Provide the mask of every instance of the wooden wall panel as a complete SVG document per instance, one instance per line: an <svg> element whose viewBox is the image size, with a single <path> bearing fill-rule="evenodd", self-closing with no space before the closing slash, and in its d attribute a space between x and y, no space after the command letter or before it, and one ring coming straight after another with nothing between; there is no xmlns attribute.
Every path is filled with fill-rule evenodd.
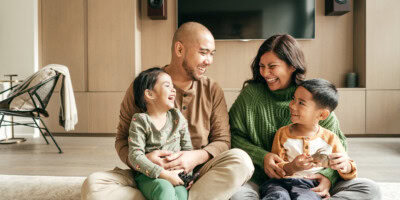
<svg viewBox="0 0 400 200"><path fill-rule="evenodd" d="M116 133L117 127L119 121L120 105L125 94L125 92L97 92L95 93L89 93L89 108L90 118L88 119L89 123L89 133Z"/></svg>
<svg viewBox="0 0 400 200"><path fill-rule="evenodd" d="M88 0L88 55L89 91L125 91L126 85L129 85L133 79L135 74L135 31L136 1L128 0Z"/></svg>
<svg viewBox="0 0 400 200"><path fill-rule="evenodd" d="M38 40L42 42L40 46L41 52L41 66L44 66L48 64L62 64L68 66L70 73L73 86L75 91L86 91L87 85L86 48L85 30L86 0L40 0L40 6L41 16L38 18L42 20L40 24L41 28L40 32L41 38Z"/></svg>
<svg viewBox="0 0 400 200"><path fill-rule="evenodd" d="M142 27L141 32L142 42L141 50L142 66L142 70L150 68L154 66L163 66L170 63L171 57L171 48L173 35L176 29L177 24L176 11L176 0L168 0L167 7L167 20L154 20L150 19L147 15L147 0L141 0L141 13L142 11L141 19Z"/></svg>
<svg viewBox="0 0 400 200"><path fill-rule="evenodd" d="M400 53L400 19L400 12L397 11L400 6L400 1L396 0L381 0L379 1L375 0L373 1L367 1L366 6L366 32L367 48L366 55L367 83L366 87L369 89L400 89L400 61L399 57Z"/></svg>
<svg viewBox="0 0 400 200"><path fill-rule="evenodd" d="M72 133L87 133L89 129L89 122L88 124L89 116L89 97L88 93L82 92L74 92L77 107L78 115L78 122L73 131L69 131ZM47 108L46 109L51 117L47 118L43 118L46 124L51 132L60 133L67 133L64 128L59 125L59 120L60 100L60 96L59 92L55 92L52 96Z"/></svg>
<svg viewBox="0 0 400 200"><path fill-rule="evenodd" d="M352 11L341 16L325 16L325 1L320 1L316 0L316 34L314 40L303 40L299 41L304 51L308 67L307 78L323 78L330 81L340 88L345 86L345 74L353 71L353 13ZM350 2L353 9L353 1L350 1Z"/></svg>
<svg viewBox="0 0 400 200"><path fill-rule="evenodd" d="M229 112L229 110L237 98L240 93L240 89L224 89L224 93L227 106L228 110Z"/></svg>
<svg viewBox="0 0 400 200"><path fill-rule="evenodd" d="M400 91L396 90L367 90L366 107L366 133L371 134L400 134Z"/></svg>
<svg viewBox="0 0 400 200"><path fill-rule="evenodd" d="M350 88L348 89L339 89L339 104L335 111L334 111L337 116L339 120L341 129L344 134L365 134L365 115L366 111L365 94L365 89L354 89Z"/></svg>

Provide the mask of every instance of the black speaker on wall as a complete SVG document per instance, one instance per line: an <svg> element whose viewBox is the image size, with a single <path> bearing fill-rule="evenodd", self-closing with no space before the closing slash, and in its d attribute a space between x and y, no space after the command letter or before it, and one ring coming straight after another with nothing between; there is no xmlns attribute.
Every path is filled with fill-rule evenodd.
<svg viewBox="0 0 400 200"><path fill-rule="evenodd" d="M152 19L167 19L167 0L148 0L148 16Z"/></svg>
<svg viewBox="0 0 400 200"><path fill-rule="evenodd" d="M325 15L328 16L337 16L345 14L351 11L350 0L325 0Z"/></svg>

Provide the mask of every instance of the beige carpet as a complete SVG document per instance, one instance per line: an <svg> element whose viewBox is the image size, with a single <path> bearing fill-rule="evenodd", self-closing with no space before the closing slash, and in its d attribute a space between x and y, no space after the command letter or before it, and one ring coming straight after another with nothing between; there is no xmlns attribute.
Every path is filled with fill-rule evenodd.
<svg viewBox="0 0 400 200"><path fill-rule="evenodd" d="M9 175L0 175L0 199L11 200L80 200L80 187L86 177L70 177L48 176L31 176ZM400 195L400 183L379 183L383 194L383 200L390 200L399 199Z"/></svg>
<svg viewBox="0 0 400 200"><path fill-rule="evenodd" d="M0 200L11 200L80 200L80 189L85 177L69 177L47 176L30 176L8 175L0 175Z"/></svg>

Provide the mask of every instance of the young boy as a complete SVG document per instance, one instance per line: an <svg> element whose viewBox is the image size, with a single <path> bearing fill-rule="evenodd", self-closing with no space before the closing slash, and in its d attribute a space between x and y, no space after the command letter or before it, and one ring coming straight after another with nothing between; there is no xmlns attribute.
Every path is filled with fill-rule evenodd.
<svg viewBox="0 0 400 200"><path fill-rule="evenodd" d="M308 176L316 173L325 167L329 167L337 171L344 180L356 178L356 167L355 162L348 157L339 139L335 134L319 125L319 121L326 119L330 114L338 105L338 96L337 91L334 85L327 81L322 79L311 79L303 82L299 85L289 105L292 124L283 127L278 130L275 136L271 152L276 154L282 158L284 162L278 164L283 169L287 175L281 179L271 179L262 184L260 188L261 200L274 199L321 199L321 197L311 189L320 184L314 180L304 179ZM329 198L329 193L323 195Z"/></svg>
<svg viewBox="0 0 400 200"><path fill-rule="evenodd" d="M134 114L130 125L128 141L129 145L129 160L136 171L141 173L136 173L135 178L138 187L146 199L172 199L187 200L188 196L187 190L183 185L184 183L178 171L169 171L154 163L147 159L146 154L155 150L166 150L176 152L183 150L192 150L192 146L188 129L187 121L179 110L174 108L174 102L176 93L170 76L159 68L155 67L141 72L134 81L134 94L135 104L144 112ZM183 176L184 180L187 177Z"/></svg>

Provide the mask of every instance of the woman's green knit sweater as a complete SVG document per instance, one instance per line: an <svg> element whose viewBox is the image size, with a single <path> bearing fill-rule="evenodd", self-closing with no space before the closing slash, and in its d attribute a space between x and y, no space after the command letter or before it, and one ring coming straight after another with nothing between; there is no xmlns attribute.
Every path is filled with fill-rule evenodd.
<svg viewBox="0 0 400 200"><path fill-rule="evenodd" d="M281 127L291 124L290 117L289 105L296 88L294 84L285 89L274 91L270 91L265 83L251 83L244 87L229 112L232 140L232 147L242 149L247 152L252 159L255 167L255 171L251 180L259 185L269 178L264 171L263 163L265 155L271 151L272 145L276 131ZM326 120L320 122L321 126L334 132L340 139L346 150L347 148L346 139L339 127L339 123L333 112ZM335 184L339 176L337 171L327 168L319 172L331 181L332 186Z"/></svg>

